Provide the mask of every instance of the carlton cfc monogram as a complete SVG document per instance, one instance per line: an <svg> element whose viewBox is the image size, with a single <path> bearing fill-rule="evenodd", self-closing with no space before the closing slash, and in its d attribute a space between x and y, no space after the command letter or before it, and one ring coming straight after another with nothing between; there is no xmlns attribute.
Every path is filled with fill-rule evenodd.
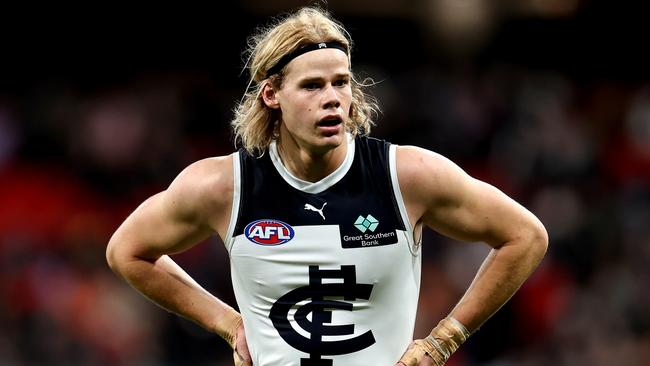
<svg viewBox="0 0 650 366"><path fill-rule="evenodd" d="M275 328L283 339L291 346L301 351L309 354L309 358L300 358L300 366L326 366L333 365L333 360L320 358L325 355L341 355L359 351L370 346L376 342L371 330L360 335L337 341L324 341L322 336L337 336L350 335L354 333L355 324L335 325L323 325L332 322L332 309L353 311L353 304L347 301L354 301L358 299L369 300L374 285L356 283L355 265L342 265L339 270L319 269L319 266L309 266L309 285L291 291L278 299L273 305L270 312L270 317ZM298 326L310 334L309 338L305 337L293 329L288 318L290 310L299 303L308 299L312 300L296 309L294 318ZM343 283L323 283L322 279L342 279ZM346 301L331 300L325 297L342 298ZM311 321L306 317L311 313Z"/></svg>

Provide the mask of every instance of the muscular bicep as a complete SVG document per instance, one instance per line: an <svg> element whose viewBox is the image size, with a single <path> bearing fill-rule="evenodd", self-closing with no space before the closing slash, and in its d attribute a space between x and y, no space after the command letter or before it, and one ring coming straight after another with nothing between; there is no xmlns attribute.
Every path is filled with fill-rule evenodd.
<svg viewBox="0 0 650 366"><path fill-rule="evenodd" d="M221 157L202 160L189 166L172 182L168 189L151 197L144 202L122 223L109 242L108 253L109 259L126 260L130 258L155 259L162 255L178 253L201 241L218 230L222 235L228 225L233 192L232 157Z"/></svg>
<svg viewBox="0 0 650 366"><path fill-rule="evenodd" d="M473 178L451 161L440 155L416 148L402 148L402 159L398 160L403 166L397 171L401 172L400 185L404 179L406 187L404 194L409 212L415 221L420 221L429 227L447 236L464 241L483 241L494 247L498 247L506 242L517 238L530 228L537 220L530 212L496 188L486 183Z"/></svg>
<svg viewBox="0 0 650 366"><path fill-rule="evenodd" d="M499 247L504 243L520 236L524 228L528 228L529 222L533 217L528 215L527 210L493 186L465 175L457 178L463 182L458 182L448 194L451 196L445 204L433 205L426 211L423 217L423 221L426 225L439 232L456 239L468 241L483 241L494 247Z"/></svg>
<svg viewBox="0 0 650 366"><path fill-rule="evenodd" d="M178 253L209 236L213 231L195 218L183 212L178 203L173 191L167 190L152 196L140 205L122 224L115 233L109 245L119 245L123 254L141 258L147 258L154 259L162 255Z"/></svg>

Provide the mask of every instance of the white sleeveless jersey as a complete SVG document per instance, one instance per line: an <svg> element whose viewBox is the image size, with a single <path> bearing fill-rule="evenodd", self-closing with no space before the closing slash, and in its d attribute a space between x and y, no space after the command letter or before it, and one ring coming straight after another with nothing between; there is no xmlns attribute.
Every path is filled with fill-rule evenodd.
<svg viewBox="0 0 650 366"><path fill-rule="evenodd" d="M392 366L397 362L412 340L420 285L420 248L414 244L412 233L398 184L395 166L395 147L386 142L371 138L348 138L348 151L345 161L335 172L315 184L295 178L281 163L274 144L262 158L255 158L242 151L234 155L235 189L232 214L226 244L230 256L233 286L238 306L243 318L248 344L254 366L305 366L314 365L351 366Z"/></svg>

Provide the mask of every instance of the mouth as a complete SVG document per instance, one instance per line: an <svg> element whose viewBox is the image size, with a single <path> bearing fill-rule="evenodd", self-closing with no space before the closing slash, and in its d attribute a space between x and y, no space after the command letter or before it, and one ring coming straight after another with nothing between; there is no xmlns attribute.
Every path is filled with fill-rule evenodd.
<svg viewBox="0 0 650 366"><path fill-rule="evenodd" d="M335 127L340 125L343 121L341 117L339 116L327 116L319 121L317 124L318 127Z"/></svg>

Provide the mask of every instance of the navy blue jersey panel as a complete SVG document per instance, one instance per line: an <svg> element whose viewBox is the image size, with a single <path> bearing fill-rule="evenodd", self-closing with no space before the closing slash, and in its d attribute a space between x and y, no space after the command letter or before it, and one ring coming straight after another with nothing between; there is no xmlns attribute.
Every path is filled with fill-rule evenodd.
<svg viewBox="0 0 650 366"><path fill-rule="evenodd" d="M389 161L389 143L379 139L359 137L355 141L355 153L354 160L347 174L336 183L321 193L315 194L307 193L293 187L284 180L273 164L268 152L259 158L250 155L243 150L239 152L241 168L241 189L239 213L233 236L242 234L247 224L260 219L269 219L282 221L293 226L316 225L340 225L341 234L358 234L362 231L374 232L377 226L381 226L381 231L405 229L394 195L390 178ZM322 214L305 209L307 204L319 210L325 205Z"/></svg>

